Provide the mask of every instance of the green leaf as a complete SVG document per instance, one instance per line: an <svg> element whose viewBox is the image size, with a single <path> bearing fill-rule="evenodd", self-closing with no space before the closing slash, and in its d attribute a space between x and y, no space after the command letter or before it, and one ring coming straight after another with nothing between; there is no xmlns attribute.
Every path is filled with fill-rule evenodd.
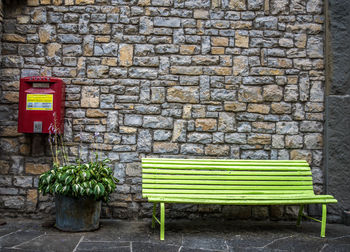
<svg viewBox="0 0 350 252"><path fill-rule="evenodd" d="M70 186L66 185L62 188L61 192L66 195L69 191L69 187Z"/></svg>
<svg viewBox="0 0 350 252"><path fill-rule="evenodd" d="M54 192L56 193L60 193L62 188L61 184L56 183L53 189Z"/></svg>
<svg viewBox="0 0 350 252"><path fill-rule="evenodd" d="M45 180L48 185L53 177L54 177L53 174L49 174L46 178Z"/></svg>
<svg viewBox="0 0 350 252"><path fill-rule="evenodd" d="M67 185L70 184L73 179L73 176L67 176L65 179L64 183Z"/></svg>
<svg viewBox="0 0 350 252"><path fill-rule="evenodd" d="M78 184L74 184L72 187L72 190L76 193L78 193L80 188L79 189L79 185Z"/></svg>

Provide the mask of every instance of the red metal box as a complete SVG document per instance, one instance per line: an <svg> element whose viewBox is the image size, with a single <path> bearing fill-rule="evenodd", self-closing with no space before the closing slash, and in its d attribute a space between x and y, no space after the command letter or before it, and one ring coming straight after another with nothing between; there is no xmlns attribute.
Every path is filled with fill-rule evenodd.
<svg viewBox="0 0 350 252"><path fill-rule="evenodd" d="M61 134L64 130L64 111L65 89L65 84L61 79L57 78L36 76L21 78L20 81L18 123L18 132L27 133L49 133L49 127L53 133L54 126Z"/></svg>

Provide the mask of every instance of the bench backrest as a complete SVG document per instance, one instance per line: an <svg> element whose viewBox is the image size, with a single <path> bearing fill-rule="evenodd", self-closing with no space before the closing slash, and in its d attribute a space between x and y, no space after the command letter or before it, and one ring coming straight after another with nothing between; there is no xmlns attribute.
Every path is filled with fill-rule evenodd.
<svg viewBox="0 0 350 252"><path fill-rule="evenodd" d="M143 197L148 197L154 194L238 194L314 194L311 170L307 162L302 160L230 160L218 159L214 160L208 159L176 159L154 158L142 158L142 185Z"/></svg>

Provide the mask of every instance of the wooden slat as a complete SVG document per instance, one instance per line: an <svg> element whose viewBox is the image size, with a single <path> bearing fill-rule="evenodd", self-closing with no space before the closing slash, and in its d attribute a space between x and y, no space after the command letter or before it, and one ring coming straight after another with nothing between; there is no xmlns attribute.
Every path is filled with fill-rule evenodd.
<svg viewBox="0 0 350 252"><path fill-rule="evenodd" d="M287 190L279 189L272 190L266 189L248 189L242 190L244 189L230 190L223 190L213 189L209 190L201 189L203 190L197 189L160 189L162 190L157 189L153 189L143 188L142 191L144 197L148 197L146 196L159 193L170 194L214 194L218 195L227 194L254 194L259 195L272 194L291 194L295 193L302 194L313 194L313 190L309 188L307 189L285 189Z"/></svg>
<svg viewBox="0 0 350 252"><path fill-rule="evenodd" d="M268 199L264 200L232 200L224 199L226 200L208 199L182 199L176 198L154 197L150 197L147 199L151 202L177 203L181 203L204 204L212 204L235 205L292 205L296 204L298 205L303 204L326 203L335 203L338 201L335 199L321 199L323 198L317 199L318 198L310 199L302 199L272 200Z"/></svg>
<svg viewBox="0 0 350 252"><path fill-rule="evenodd" d="M217 171L213 170L191 170L189 169L185 170L181 170L175 169L177 170L165 169L155 169L145 168L141 171L145 174L182 174L215 175L228 175L237 176L241 175L242 176L246 175L251 176L305 176L312 175L311 171L256 171L229 171L221 170Z"/></svg>
<svg viewBox="0 0 350 252"><path fill-rule="evenodd" d="M262 186L252 185L254 186L244 185L241 186L237 185L224 185L226 186L218 185L188 185L170 184L172 185L166 184L142 184L142 188L157 189L155 188L162 189L208 189L225 190L246 189L253 189L270 190L291 189L297 190L300 189L300 190L305 189L310 189L314 190L312 185L305 185L297 186L293 185L289 186L285 185L286 186Z"/></svg>
<svg viewBox="0 0 350 252"><path fill-rule="evenodd" d="M299 164L297 163L305 164L309 164L304 160L253 160L233 159L186 159L166 158L142 158L142 162L144 163L157 162L203 162L218 163L222 162L239 163L260 163L258 164L265 163L280 163L284 164L289 163L294 163Z"/></svg>
<svg viewBox="0 0 350 252"><path fill-rule="evenodd" d="M245 194L239 195L214 195L192 194L172 194L170 195L164 194L158 193L160 194L153 194L148 196L151 198L166 198L173 199L171 198L190 199L219 199L240 200L266 200L266 195L243 195ZM279 200L300 199L332 199L333 197L329 195L320 195L317 197L313 194L308 193L310 194L300 194L278 195L269 195L269 200L275 200L281 199Z"/></svg>
<svg viewBox="0 0 350 252"><path fill-rule="evenodd" d="M186 164L176 164L178 165L170 164L144 164L142 165L143 169L147 168L158 169L190 169L197 170L195 169L206 170L231 170L246 171L250 170L255 171L309 171L310 169L309 167L305 166L295 166L287 165L283 166L259 165L254 166L250 165L241 165L237 164L233 165L224 164L220 165L216 164L200 164L196 165L190 164L192 165Z"/></svg>
<svg viewBox="0 0 350 252"><path fill-rule="evenodd" d="M194 185L198 184L205 185L253 185L257 186L262 185L277 185L281 186L286 185L312 185L312 181L258 181L254 180L246 181L232 181L210 180L169 180L147 179L143 179L143 183L146 184L187 184Z"/></svg>
<svg viewBox="0 0 350 252"><path fill-rule="evenodd" d="M224 175L226 176L196 175L167 175L147 174L143 174L142 177L144 179L170 180L229 180L233 180L237 181L241 180L250 181L254 180L255 181L312 181L312 177L310 176L228 176Z"/></svg>

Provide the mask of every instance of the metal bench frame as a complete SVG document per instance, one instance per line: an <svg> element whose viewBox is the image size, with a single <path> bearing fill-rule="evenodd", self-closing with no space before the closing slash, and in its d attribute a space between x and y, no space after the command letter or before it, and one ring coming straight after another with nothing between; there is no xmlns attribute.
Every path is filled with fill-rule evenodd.
<svg viewBox="0 0 350 252"><path fill-rule="evenodd" d="M175 159L153 158L142 158L142 192L143 198L147 198L149 202L153 202L152 221L152 228L155 228L156 222L160 224L160 240L164 240L165 226L165 203L219 204L226 205L299 205L300 207L296 225L299 226L303 216L310 219L321 223L321 237L325 237L327 208L325 204L338 202L332 195L315 195L313 191L312 176L311 170L307 162L302 160L234 160L212 159ZM304 215L303 210L305 204L322 204L322 219L320 220ZM157 218L157 203L160 203L160 219Z"/></svg>

